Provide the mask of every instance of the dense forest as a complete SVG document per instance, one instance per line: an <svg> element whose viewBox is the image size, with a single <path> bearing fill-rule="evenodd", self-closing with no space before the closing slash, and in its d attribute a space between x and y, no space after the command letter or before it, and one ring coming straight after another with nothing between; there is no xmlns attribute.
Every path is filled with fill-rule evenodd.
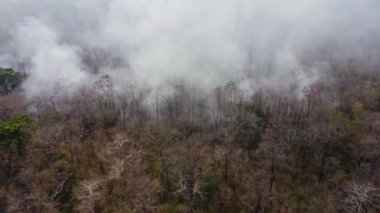
<svg viewBox="0 0 380 213"><path fill-rule="evenodd" d="M378 70L360 70L350 63L333 65L331 72L323 73L318 81L302 88L296 82L286 89L260 87L253 95L248 95L239 89L239 82L229 81L207 92L181 81L170 82L174 92L165 94L158 88L151 88L128 84L122 89L116 89L111 76L103 75L93 85L85 86L70 94L57 96L25 98L20 84L27 76L12 69L0 69L0 212L255 212L380 212L380 78Z"/></svg>
<svg viewBox="0 0 380 213"><path fill-rule="evenodd" d="M0 0L0 213L151 213L380 213L380 0L100 0Z"/></svg>

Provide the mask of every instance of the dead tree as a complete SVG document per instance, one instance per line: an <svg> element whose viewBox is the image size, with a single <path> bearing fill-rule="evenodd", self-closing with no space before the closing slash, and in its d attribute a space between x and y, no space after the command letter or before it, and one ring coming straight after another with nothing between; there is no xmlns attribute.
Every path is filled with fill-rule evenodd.
<svg viewBox="0 0 380 213"><path fill-rule="evenodd" d="M346 197L343 201L342 207L346 212L353 213L380 212L380 189L376 187L371 183L367 183L361 184L353 183L348 185L345 189Z"/></svg>

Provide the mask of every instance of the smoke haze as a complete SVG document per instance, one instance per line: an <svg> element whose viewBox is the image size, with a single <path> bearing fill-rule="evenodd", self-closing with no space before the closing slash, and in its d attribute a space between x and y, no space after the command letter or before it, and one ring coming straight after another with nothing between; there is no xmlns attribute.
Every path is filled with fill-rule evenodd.
<svg viewBox="0 0 380 213"><path fill-rule="evenodd" d="M30 76L23 86L28 97L50 94L57 87L73 90L85 84L91 83L101 75L106 74L113 76L119 88L128 83L147 84L152 87L165 85L169 81L178 79L208 89L231 80L239 81L241 89L253 93L258 87L265 86L277 88L296 82L302 87L318 79L325 72L331 71L334 63L345 63L352 60L366 65L366 69L378 71L380 62L380 2L376 0L293 0L286 1L274 0L146 0L79 0L73 1L51 0L1 0L0 37L0 66L24 69Z"/></svg>

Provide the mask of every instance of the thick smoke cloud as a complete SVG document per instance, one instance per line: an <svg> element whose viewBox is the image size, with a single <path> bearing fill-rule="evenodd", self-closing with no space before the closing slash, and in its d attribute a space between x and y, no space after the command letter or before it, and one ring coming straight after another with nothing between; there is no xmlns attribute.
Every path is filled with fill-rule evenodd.
<svg viewBox="0 0 380 213"><path fill-rule="evenodd" d="M57 85L70 91L84 84L91 83L100 75L106 73L114 76L119 86L128 83L148 84L153 87L165 85L168 81L180 79L207 89L230 80L239 81L242 89L251 92L261 86L279 87L295 82L302 86L311 83L320 77L321 73L331 70L334 63L356 60L373 63L373 69L377 69L380 53L380 2L376 0L295 0L284 1L276 0L137 0L78 0L74 1L50 0L1 0L0 15L0 66L10 66L24 70L30 75L24 86L27 96L44 95L51 93Z"/></svg>

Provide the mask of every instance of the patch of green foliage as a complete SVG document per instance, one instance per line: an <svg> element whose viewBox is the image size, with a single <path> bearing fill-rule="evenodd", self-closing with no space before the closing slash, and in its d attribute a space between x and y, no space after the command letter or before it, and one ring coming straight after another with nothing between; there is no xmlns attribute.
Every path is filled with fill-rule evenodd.
<svg viewBox="0 0 380 213"><path fill-rule="evenodd" d="M165 210L163 211L167 212L172 213L177 213L181 212L178 208L178 206L180 202L178 197L176 196L171 196L171 198L167 201L165 205Z"/></svg>
<svg viewBox="0 0 380 213"><path fill-rule="evenodd" d="M21 73L22 72L17 72L10 68L0 68L0 87L6 95L7 94L9 93L20 86L22 82L25 78L25 74Z"/></svg>
<svg viewBox="0 0 380 213"><path fill-rule="evenodd" d="M30 124L32 120L30 116L26 115L19 115L8 121L0 121L0 150L4 150L12 148L17 148L18 152L19 150L20 152L23 147L24 131L26 127Z"/></svg>
<svg viewBox="0 0 380 213"><path fill-rule="evenodd" d="M205 184L203 185L201 190L203 194L203 201L206 208L207 209L209 204L211 204L213 198L218 188L219 183L220 181L220 177L217 175L212 175L204 178L204 180Z"/></svg>
<svg viewBox="0 0 380 213"><path fill-rule="evenodd" d="M263 130L265 126L265 121L266 117L265 113L261 108L250 105L244 105L238 117L238 124L237 141L247 150L252 150L257 148L259 143L261 140L261 135Z"/></svg>

